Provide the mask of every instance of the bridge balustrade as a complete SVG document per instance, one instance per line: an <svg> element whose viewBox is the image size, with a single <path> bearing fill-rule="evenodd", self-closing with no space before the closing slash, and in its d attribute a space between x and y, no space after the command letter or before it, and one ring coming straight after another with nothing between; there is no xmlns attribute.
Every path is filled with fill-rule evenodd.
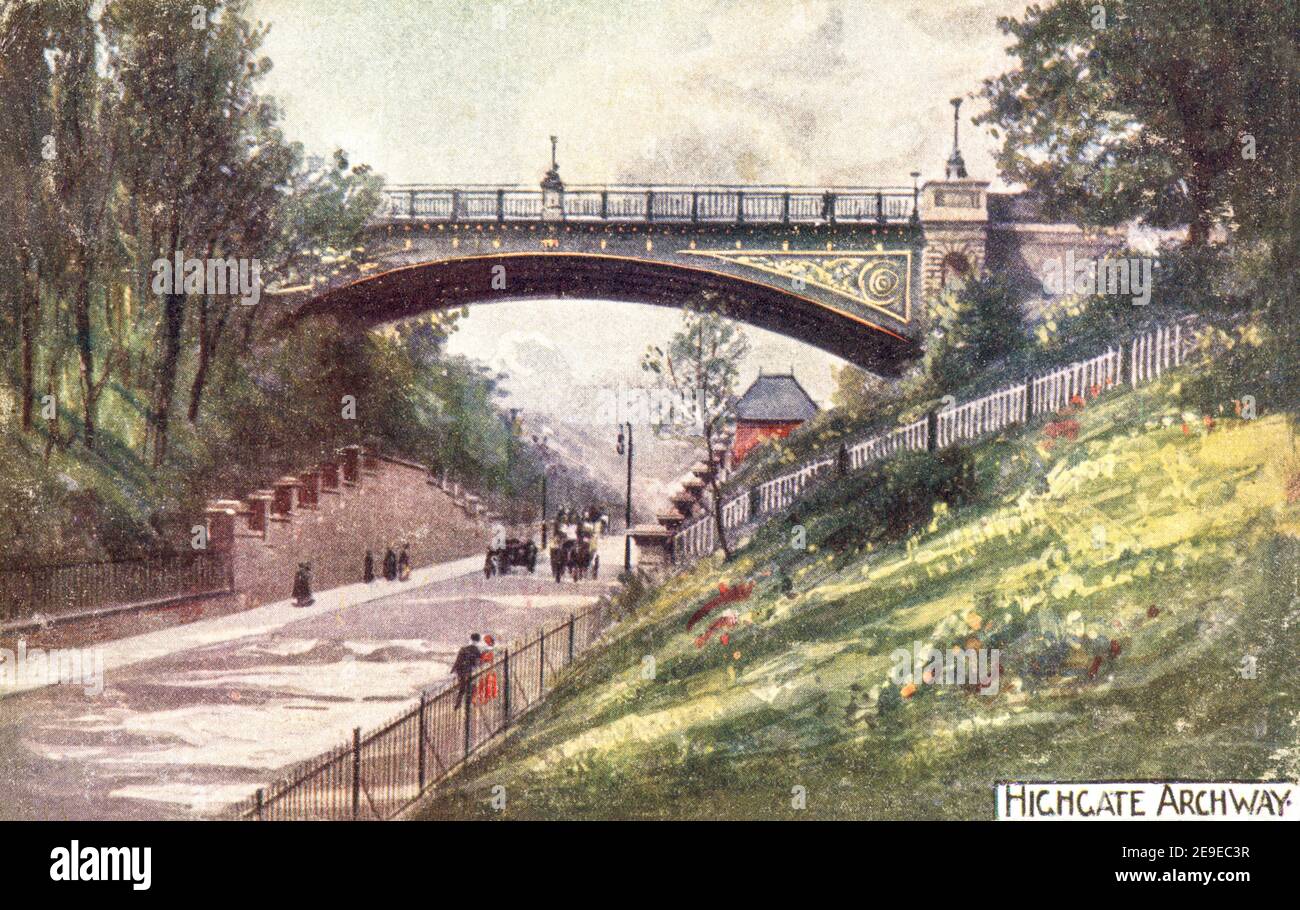
<svg viewBox="0 0 1300 910"><path fill-rule="evenodd" d="M706 186L589 186L565 188L560 194L563 219L577 221L756 224L853 222L902 223L915 218L915 192L901 188L728 187ZM385 203L376 216L379 220L444 222L523 221L543 220L542 191L518 187L389 186L385 191Z"/></svg>

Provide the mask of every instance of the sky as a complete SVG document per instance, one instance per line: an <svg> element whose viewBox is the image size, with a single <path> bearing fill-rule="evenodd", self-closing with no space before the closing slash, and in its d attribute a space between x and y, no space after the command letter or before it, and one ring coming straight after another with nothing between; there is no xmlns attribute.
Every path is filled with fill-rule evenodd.
<svg viewBox="0 0 1300 910"><path fill-rule="evenodd" d="M558 135L560 174L569 183L639 182L911 185L910 171L937 178L951 149L952 97L969 95L1010 65L996 17L1023 13L1023 0L395 0L253 0L251 16L272 26L263 50L276 64L263 85L283 106L286 135L321 154L343 147L353 162L367 162L391 182L537 183L549 163L549 135ZM473 307L451 349L512 370L512 404L545 409L555 396L545 376L525 374L529 363L548 363L595 382L637 381L639 356L648 341L665 342L681 319L671 308L566 301L491 304ZM754 350L741 369L743 386L759 372L794 370L813 397L826 404L834 388L831 370L843 362L808 346L756 329L747 329ZM963 107L962 148L971 176L996 181L993 140L968 122L979 106L973 98Z"/></svg>

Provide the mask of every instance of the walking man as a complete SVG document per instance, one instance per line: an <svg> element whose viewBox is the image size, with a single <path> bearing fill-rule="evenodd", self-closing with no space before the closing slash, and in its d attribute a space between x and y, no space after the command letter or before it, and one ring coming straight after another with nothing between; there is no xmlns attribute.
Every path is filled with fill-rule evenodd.
<svg viewBox="0 0 1300 910"><path fill-rule="evenodd" d="M471 696L470 682L473 674L480 664L482 653L479 646L480 636L477 632L470 635L471 644L461 647L452 666L452 671L457 678L458 686L454 709L459 710L463 699L467 707Z"/></svg>
<svg viewBox="0 0 1300 910"><path fill-rule="evenodd" d="M399 580L404 581L409 580L411 571L409 549L409 544L404 543L399 556L397 566Z"/></svg>
<svg viewBox="0 0 1300 910"><path fill-rule="evenodd" d="M302 561L299 565L293 583L292 594L296 607L304 607L311 606L314 602L311 589L310 564Z"/></svg>
<svg viewBox="0 0 1300 910"><path fill-rule="evenodd" d="M363 565L363 582L370 583L375 580L374 565L373 555L371 550L367 549L365 555Z"/></svg>
<svg viewBox="0 0 1300 910"><path fill-rule="evenodd" d="M383 574L385 579L391 582L396 580L398 574L397 557L392 548L390 546L386 551L383 562Z"/></svg>

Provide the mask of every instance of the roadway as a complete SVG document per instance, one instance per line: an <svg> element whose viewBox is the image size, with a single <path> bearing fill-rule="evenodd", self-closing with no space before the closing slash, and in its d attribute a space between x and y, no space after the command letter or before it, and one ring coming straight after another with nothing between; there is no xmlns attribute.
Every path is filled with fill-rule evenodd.
<svg viewBox="0 0 1300 910"><path fill-rule="evenodd" d="M286 602L102 645L105 683L101 694L68 684L1 692L0 733L0 817L23 819L179 819L209 816L267 783L283 769L348 741L353 727L374 728L403 711L424 690L433 691L445 685L452 659L471 631L491 632L501 646L560 622L611 590L622 561L623 538L616 536L601 544L601 579L556 584L540 560L536 576L520 571L485 581L479 556L418 570L410 582L378 582L319 592L315 606L296 609Z"/></svg>

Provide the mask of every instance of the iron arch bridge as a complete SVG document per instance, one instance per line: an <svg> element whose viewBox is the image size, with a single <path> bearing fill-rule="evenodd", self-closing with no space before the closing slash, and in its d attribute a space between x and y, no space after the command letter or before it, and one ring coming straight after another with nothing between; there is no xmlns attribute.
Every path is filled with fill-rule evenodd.
<svg viewBox="0 0 1300 910"><path fill-rule="evenodd" d="M382 270L347 284L321 290L296 309L291 319L331 314L369 324L393 321L433 309L450 309L477 303L534 298L584 298L680 306L700 292L717 292L733 318L801 340L883 375L896 376L919 351L921 239L916 188L743 186L563 186L551 171L539 190L516 186L388 186L385 201L367 228L367 250Z"/></svg>

